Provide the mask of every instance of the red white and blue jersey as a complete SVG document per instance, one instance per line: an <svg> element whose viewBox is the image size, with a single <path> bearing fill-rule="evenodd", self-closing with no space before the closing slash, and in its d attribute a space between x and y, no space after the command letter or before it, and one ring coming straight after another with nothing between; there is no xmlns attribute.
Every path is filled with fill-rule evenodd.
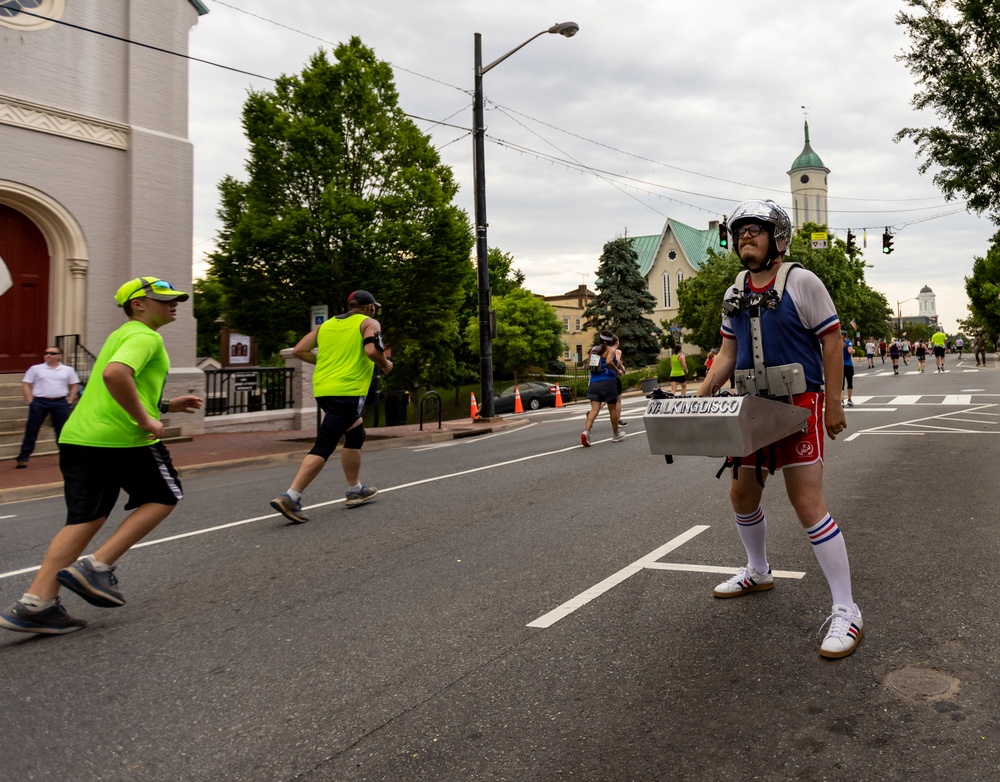
<svg viewBox="0 0 1000 782"><path fill-rule="evenodd" d="M797 267L788 270L782 297L774 311L761 306L761 326L765 366L776 366L797 363L803 366L808 391L822 391L824 377L822 353L819 337L829 332L840 330L839 318L829 293L817 276L807 269ZM747 309L731 315L724 315L721 330L723 338L737 340L736 370L751 370L755 368L751 351L750 315ZM749 273L746 277L746 290L753 293L763 293L773 287L773 281L762 289L754 288ZM733 297L733 287L726 289L724 299Z"/></svg>

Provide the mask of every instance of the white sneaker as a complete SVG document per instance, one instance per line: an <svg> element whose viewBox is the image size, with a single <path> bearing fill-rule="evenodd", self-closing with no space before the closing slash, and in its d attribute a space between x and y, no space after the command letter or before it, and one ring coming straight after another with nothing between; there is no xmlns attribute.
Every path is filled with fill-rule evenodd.
<svg viewBox="0 0 1000 782"><path fill-rule="evenodd" d="M617 443L623 441L626 437L625 433L620 430L615 434L613 434L612 441L613 443Z"/></svg>
<svg viewBox="0 0 1000 782"><path fill-rule="evenodd" d="M741 596L750 592L771 590L775 584L770 570L765 574L759 573L749 565L740 568L737 574L714 588L713 595L719 598L728 598Z"/></svg>
<svg viewBox="0 0 1000 782"><path fill-rule="evenodd" d="M856 648L858 643L863 636L863 621L860 614L855 614L851 608L843 605L833 605L831 614L821 626L820 631L829 623L830 627L820 647L820 655L825 658L836 659L850 655Z"/></svg>
<svg viewBox="0 0 1000 782"><path fill-rule="evenodd" d="M589 435L588 431L581 432L581 442L584 447L591 447Z"/></svg>

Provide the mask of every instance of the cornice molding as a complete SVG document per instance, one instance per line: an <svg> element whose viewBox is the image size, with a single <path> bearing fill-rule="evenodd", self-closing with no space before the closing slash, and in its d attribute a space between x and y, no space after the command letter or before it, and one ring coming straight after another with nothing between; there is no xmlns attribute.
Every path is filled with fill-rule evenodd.
<svg viewBox="0 0 1000 782"><path fill-rule="evenodd" d="M38 104L7 96L0 95L0 123L28 129L85 142L124 150L128 148L128 136L129 130L127 126Z"/></svg>

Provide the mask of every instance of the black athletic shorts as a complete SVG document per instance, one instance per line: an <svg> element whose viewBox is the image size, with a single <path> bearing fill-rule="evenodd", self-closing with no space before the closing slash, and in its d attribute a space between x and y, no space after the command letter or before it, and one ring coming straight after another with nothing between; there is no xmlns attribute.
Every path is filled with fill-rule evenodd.
<svg viewBox="0 0 1000 782"><path fill-rule="evenodd" d="M588 384L587 397L589 400L611 404L617 402L618 393L615 379L609 378L591 382Z"/></svg>
<svg viewBox="0 0 1000 782"><path fill-rule="evenodd" d="M182 487L166 447L160 442L145 446L122 448L113 448L60 444L60 469L64 478L64 493L67 510L67 525L86 523L107 517L117 502L120 491L124 489L129 497L124 510L131 510L146 504L176 505L183 497Z"/></svg>
<svg viewBox="0 0 1000 782"><path fill-rule="evenodd" d="M330 441L335 449L341 438L357 421L362 416L365 400L364 396L355 397L351 396L325 396L316 398L317 403L324 413L320 428L318 440L322 437L325 442Z"/></svg>
<svg viewBox="0 0 1000 782"><path fill-rule="evenodd" d="M945 347L936 345L933 348L933 352L935 357L939 357L943 358L945 355Z"/></svg>
<svg viewBox="0 0 1000 782"><path fill-rule="evenodd" d="M844 380L847 389L853 389L854 368L853 364L844 364Z"/></svg>

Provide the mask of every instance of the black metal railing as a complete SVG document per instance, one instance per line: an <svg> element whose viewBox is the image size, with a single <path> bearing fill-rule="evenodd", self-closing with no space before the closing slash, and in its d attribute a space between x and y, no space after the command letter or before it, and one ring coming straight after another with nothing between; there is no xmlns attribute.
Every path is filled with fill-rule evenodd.
<svg viewBox="0 0 1000 782"><path fill-rule="evenodd" d="M293 387L294 368L270 367L248 367L236 369L205 370L205 416L211 416L292 408L294 404Z"/></svg>
<svg viewBox="0 0 1000 782"><path fill-rule="evenodd" d="M96 356L83 345L78 334L71 335L55 336L55 345L62 353L62 362L75 370L80 379L80 392L88 381L96 361Z"/></svg>

